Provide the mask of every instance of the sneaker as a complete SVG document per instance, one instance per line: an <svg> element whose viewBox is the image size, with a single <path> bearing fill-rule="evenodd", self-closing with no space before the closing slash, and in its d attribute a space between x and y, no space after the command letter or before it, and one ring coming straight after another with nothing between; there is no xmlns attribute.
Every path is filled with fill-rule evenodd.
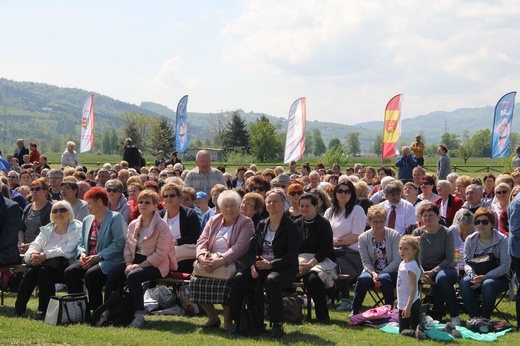
<svg viewBox="0 0 520 346"><path fill-rule="evenodd" d="M350 299L342 299L342 301L340 305L338 306L337 311L345 311L352 310L352 303Z"/></svg>
<svg viewBox="0 0 520 346"><path fill-rule="evenodd" d="M459 316L455 316L457 317L451 317L451 319L450 319L452 324L454 324L456 326L460 326L461 324L461 322Z"/></svg>
<svg viewBox="0 0 520 346"><path fill-rule="evenodd" d="M144 323L144 319L134 317L134 318L130 324L129 323L128 328L137 328L139 329L143 327Z"/></svg>
<svg viewBox="0 0 520 346"><path fill-rule="evenodd" d="M426 340L427 338L427 337L424 332L420 330L420 323L416 328L415 333L415 337L419 340Z"/></svg>
<svg viewBox="0 0 520 346"><path fill-rule="evenodd" d="M455 338L462 338L462 336L461 332L457 330L455 325L451 322L447 322L449 323L446 323L444 330Z"/></svg>
<svg viewBox="0 0 520 346"><path fill-rule="evenodd" d="M101 315L97 323L96 324L97 327L101 327L105 325L107 321L108 317L108 313L105 313Z"/></svg>
<svg viewBox="0 0 520 346"><path fill-rule="evenodd" d="M275 323L273 325L270 337L275 339L279 339L283 336L284 332L283 327L281 323Z"/></svg>

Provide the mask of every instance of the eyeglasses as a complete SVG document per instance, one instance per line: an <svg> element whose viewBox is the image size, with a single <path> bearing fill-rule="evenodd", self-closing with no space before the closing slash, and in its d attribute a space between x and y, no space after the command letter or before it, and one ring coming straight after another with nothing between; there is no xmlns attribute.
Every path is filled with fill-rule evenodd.
<svg viewBox="0 0 520 346"><path fill-rule="evenodd" d="M422 182L421 181L420 186L427 185L433 185L429 182Z"/></svg>
<svg viewBox="0 0 520 346"><path fill-rule="evenodd" d="M177 197L177 194L164 194L163 197L164 199L169 198L173 198Z"/></svg>
<svg viewBox="0 0 520 346"><path fill-rule="evenodd" d="M63 190L68 190L72 188L68 186L67 186L61 186L60 189Z"/></svg>
<svg viewBox="0 0 520 346"><path fill-rule="evenodd" d="M148 200L142 200L137 202L139 203L137 204L144 204L149 205L147 204L152 204L152 201Z"/></svg>
<svg viewBox="0 0 520 346"><path fill-rule="evenodd" d="M251 191L266 191L266 189L264 187L260 186L253 186L249 189L251 189Z"/></svg>
<svg viewBox="0 0 520 346"><path fill-rule="evenodd" d="M475 220L474 223L476 225L482 224L485 225L487 225L491 222L487 219L483 219L481 220Z"/></svg>
<svg viewBox="0 0 520 346"><path fill-rule="evenodd" d="M10 179L14 179L17 177L15 176L9 176L6 178Z"/></svg>
<svg viewBox="0 0 520 346"><path fill-rule="evenodd" d="M57 214L58 212L63 214L64 213L68 212L69 211L65 208L56 208L51 210L52 214Z"/></svg>
<svg viewBox="0 0 520 346"><path fill-rule="evenodd" d="M59 179L63 179L60 177L54 177L53 176L49 177L50 180Z"/></svg>
<svg viewBox="0 0 520 346"><path fill-rule="evenodd" d="M494 192L498 195L502 194L506 194L509 192L505 190L501 190L499 191Z"/></svg>
<svg viewBox="0 0 520 346"><path fill-rule="evenodd" d="M191 201L191 198L189 197L182 197L182 200L185 201Z"/></svg>
<svg viewBox="0 0 520 346"><path fill-rule="evenodd" d="M248 207L253 208L256 206L251 204L246 203L242 203L241 206L244 207Z"/></svg>
<svg viewBox="0 0 520 346"><path fill-rule="evenodd" d="M350 195L351 193L351 191L347 189L346 190L344 189L337 189L336 192L338 194L345 194Z"/></svg>
<svg viewBox="0 0 520 346"><path fill-rule="evenodd" d="M36 191L38 191L42 190L42 187L36 186L38 187L31 187L30 190L31 192Z"/></svg>
<svg viewBox="0 0 520 346"><path fill-rule="evenodd" d="M166 174L162 174L158 177L163 178L167 178L167 175Z"/></svg>
<svg viewBox="0 0 520 346"><path fill-rule="evenodd" d="M115 193L120 192L118 189L106 188L106 191L109 193L113 193L111 192Z"/></svg>
<svg viewBox="0 0 520 346"><path fill-rule="evenodd" d="M283 189L287 188L287 185L279 185L278 187Z"/></svg>
<svg viewBox="0 0 520 346"><path fill-rule="evenodd" d="M303 193L303 191L299 190L297 191L293 191L288 194L291 196L297 196L295 195L301 196Z"/></svg>

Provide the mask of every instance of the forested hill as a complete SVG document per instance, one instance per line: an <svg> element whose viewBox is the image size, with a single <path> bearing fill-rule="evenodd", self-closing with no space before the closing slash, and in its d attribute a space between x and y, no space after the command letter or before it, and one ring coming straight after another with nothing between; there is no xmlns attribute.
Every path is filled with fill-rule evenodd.
<svg viewBox="0 0 520 346"><path fill-rule="evenodd" d="M78 141L80 133L81 113L84 102L91 93L95 94L96 138L101 138L101 134L109 128L115 128L122 137L117 116L126 111L134 111L157 116L163 116L174 121L175 112L166 106L151 102L143 102L139 105L123 102L95 92L74 88L65 88L41 83L21 82L0 78L0 149L9 152L14 150L17 137L36 141L48 151L61 152L67 139ZM403 120L401 143L410 143L418 132L425 136L427 145L440 142L441 136L446 130L461 137L464 130L468 130L470 135L482 129L492 129L493 106L470 109L460 109L450 112L439 111ZM326 145L334 137L345 143L349 133L358 132L362 152L372 152L372 146L377 135L382 133L383 121L361 122L354 126L336 123L328 123L316 121L309 121L306 128L309 133L319 129ZM240 109L209 114L205 113L188 112L189 122L189 133L192 140L198 138L205 143L211 142L219 122L226 121L232 112L236 111L244 118L246 123L254 122L264 114L245 111ZM266 115L270 122L277 126L280 132L286 132L286 117L277 117ZM520 121L513 121L512 131L520 132ZM363 120L349 118L349 123ZM343 119L336 119L340 122L346 122L348 115Z"/></svg>

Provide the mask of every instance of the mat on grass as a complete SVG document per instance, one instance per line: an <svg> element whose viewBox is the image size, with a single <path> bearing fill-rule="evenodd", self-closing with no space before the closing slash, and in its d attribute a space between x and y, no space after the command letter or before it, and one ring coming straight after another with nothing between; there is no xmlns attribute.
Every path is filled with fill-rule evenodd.
<svg viewBox="0 0 520 346"><path fill-rule="evenodd" d="M498 332L493 332L484 334L473 332L466 328L461 326L457 326L457 330L461 332L463 339L474 339L472 340L491 342L496 340L500 337L504 335L511 330L511 328ZM435 340L440 340L445 341L454 339L451 335L439 329L444 328L445 324L438 324L436 330L428 330L424 333L429 337ZM397 323L393 322L392 323L388 323L380 328L379 329L384 332L392 334L399 334L399 327Z"/></svg>

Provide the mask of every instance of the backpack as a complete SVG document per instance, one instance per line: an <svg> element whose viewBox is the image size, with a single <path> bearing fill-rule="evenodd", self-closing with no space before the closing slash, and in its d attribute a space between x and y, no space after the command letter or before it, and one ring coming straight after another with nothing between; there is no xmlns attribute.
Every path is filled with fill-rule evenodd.
<svg viewBox="0 0 520 346"><path fill-rule="evenodd" d="M132 300L127 287L125 287L113 292L105 303L100 306L93 312L91 320L91 325L96 326L102 314L107 310L108 316L106 321L108 325L117 326L128 326L132 321L134 317L134 310Z"/></svg>
<svg viewBox="0 0 520 346"><path fill-rule="evenodd" d="M287 323L298 324L302 324L304 318L302 310L303 308L303 302L301 297L296 293L283 297L283 321Z"/></svg>

